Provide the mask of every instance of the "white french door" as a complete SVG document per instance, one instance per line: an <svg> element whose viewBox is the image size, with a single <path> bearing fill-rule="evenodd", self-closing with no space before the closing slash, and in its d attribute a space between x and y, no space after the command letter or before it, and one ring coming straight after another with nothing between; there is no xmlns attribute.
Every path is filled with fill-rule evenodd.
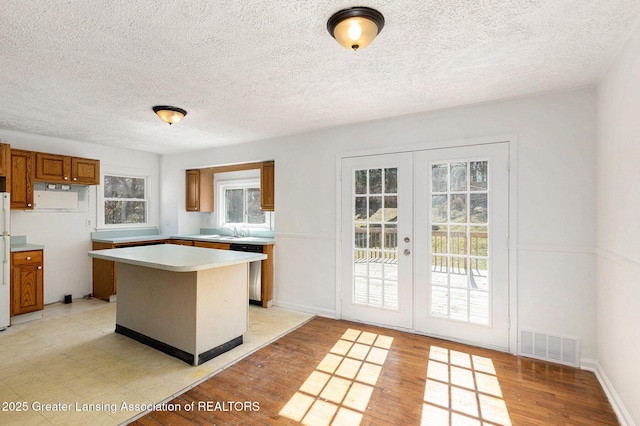
<svg viewBox="0 0 640 426"><path fill-rule="evenodd" d="M412 329L413 294L411 254L412 242L413 189L412 153L403 153L342 159L342 200L341 249L342 318L376 324Z"/></svg>
<svg viewBox="0 0 640 426"><path fill-rule="evenodd" d="M416 152L415 158L415 184L417 188L415 202L415 248L414 252L415 330L431 335L504 350L509 350L508 234L509 227L508 180L508 143L498 143L486 145Z"/></svg>
<svg viewBox="0 0 640 426"><path fill-rule="evenodd" d="M509 150L508 143L491 144L342 159L341 205L341 318L412 330L434 336L505 350L509 350L509 295L508 274L509 185L508 168Z"/></svg>

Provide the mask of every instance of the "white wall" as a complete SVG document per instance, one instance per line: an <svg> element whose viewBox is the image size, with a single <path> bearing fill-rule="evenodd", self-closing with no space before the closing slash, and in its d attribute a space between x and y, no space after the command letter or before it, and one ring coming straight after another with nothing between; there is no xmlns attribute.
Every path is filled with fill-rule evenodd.
<svg viewBox="0 0 640 426"><path fill-rule="evenodd" d="M275 298L278 305L333 316L336 311L335 221L336 217L336 157L338 153L378 148L389 148L469 138L516 134L518 142L518 266L519 316L521 326L549 332L580 337L582 341L582 357L594 359L596 355L595 325L595 192L595 90L586 89L535 97L470 106L334 128L308 134L171 156L161 156L162 184L161 226L164 233L198 232L201 213L186 213L184 206L185 169L223 164L276 159L276 215Z"/></svg>
<svg viewBox="0 0 640 426"><path fill-rule="evenodd" d="M638 365L640 352L640 146L640 25L617 58L598 88L597 201L597 244L598 248L597 275L597 316L598 360L601 374L611 387L612 397L619 406L621 415L628 424L640 424L640 369Z"/></svg>
<svg viewBox="0 0 640 426"><path fill-rule="evenodd" d="M71 294L75 299L92 293L92 272L91 261L87 254L91 247L90 233L95 230L97 218L96 211L96 186L91 186L89 193L89 212L47 212L12 210L11 217L11 235L26 235L29 243L44 245L44 304L62 301L64 294ZM151 170L157 180L159 165L158 155L139 151L117 148L9 131L0 129L0 139L10 144L12 148L97 159L101 160L101 171L108 170L109 167L121 167L144 168ZM92 221L93 227L86 226L87 218Z"/></svg>

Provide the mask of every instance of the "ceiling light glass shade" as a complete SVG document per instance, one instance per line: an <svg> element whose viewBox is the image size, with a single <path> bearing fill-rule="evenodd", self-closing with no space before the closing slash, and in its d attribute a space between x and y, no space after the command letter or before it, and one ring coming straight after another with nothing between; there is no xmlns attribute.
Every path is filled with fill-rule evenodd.
<svg viewBox="0 0 640 426"><path fill-rule="evenodd" d="M153 110L161 119L169 124L169 125L177 123L183 119L187 114L185 110L180 108L169 106L154 106Z"/></svg>
<svg viewBox="0 0 640 426"><path fill-rule="evenodd" d="M385 22L383 15L379 12L373 9L364 7L356 7L348 9L342 10L334 14L327 22L327 28L330 34L344 47L353 51L367 47L380 32L384 26Z"/></svg>

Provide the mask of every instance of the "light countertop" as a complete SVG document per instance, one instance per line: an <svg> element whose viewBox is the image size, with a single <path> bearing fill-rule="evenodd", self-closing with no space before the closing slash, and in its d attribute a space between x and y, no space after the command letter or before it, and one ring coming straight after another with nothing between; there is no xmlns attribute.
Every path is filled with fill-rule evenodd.
<svg viewBox="0 0 640 426"><path fill-rule="evenodd" d="M170 237L173 239L197 241L203 241L236 244L268 245L273 245L275 241L273 238L246 236L248 237L236 237L224 235L210 234L196 234L192 235L177 235Z"/></svg>
<svg viewBox="0 0 640 426"><path fill-rule="evenodd" d="M267 258L265 254L223 250L167 244L131 247L91 251L87 254L91 257L110 261L121 262L140 266L177 272L190 272L209 269L262 260Z"/></svg>
<svg viewBox="0 0 640 426"><path fill-rule="evenodd" d="M275 243L274 238L256 237L235 237L226 235L208 234L175 235L151 234L149 235L113 236L93 236L91 241L117 245L151 241L164 241L172 239L181 240L213 242L236 244L271 245Z"/></svg>
<svg viewBox="0 0 640 426"><path fill-rule="evenodd" d="M167 240L171 238L171 237L167 235L155 234L149 235L140 235L128 236L114 237L110 236L100 237L92 237L92 242L98 242L115 244L143 242L150 241L158 241Z"/></svg>
<svg viewBox="0 0 640 426"><path fill-rule="evenodd" d="M10 249L11 252L20 252L27 251L40 250L44 250L44 246L43 245L33 244L29 244L26 243L22 244L11 244Z"/></svg>

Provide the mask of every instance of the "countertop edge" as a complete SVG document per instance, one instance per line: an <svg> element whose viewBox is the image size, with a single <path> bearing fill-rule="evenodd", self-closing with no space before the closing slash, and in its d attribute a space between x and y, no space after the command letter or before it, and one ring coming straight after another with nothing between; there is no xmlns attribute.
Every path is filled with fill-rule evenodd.
<svg viewBox="0 0 640 426"><path fill-rule="evenodd" d="M147 235L109 238L92 238L91 242L95 242L111 244L125 244L129 243L134 244L138 242L157 241L177 240L194 241L236 244L263 245L275 245L275 238L259 237L245 237L252 239L248 241L244 237L232 238L212 238L207 236L193 235Z"/></svg>
<svg viewBox="0 0 640 426"><path fill-rule="evenodd" d="M25 244L15 244L10 246L10 252L18 252L29 251L40 250L44 250L44 245L32 244L29 243Z"/></svg>
<svg viewBox="0 0 640 426"><path fill-rule="evenodd" d="M221 260L213 262L207 262L195 265L169 265L149 260L145 260L109 254L104 252L109 252L112 250L124 250L122 249L113 249L109 250L96 250L88 252L88 256L94 258L111 261L130 264L145 267L173 272L195 272L203 270L211 269L267 259L267 255L258 253L235 252L233 253L243 254L236 259Z"/></svg>

